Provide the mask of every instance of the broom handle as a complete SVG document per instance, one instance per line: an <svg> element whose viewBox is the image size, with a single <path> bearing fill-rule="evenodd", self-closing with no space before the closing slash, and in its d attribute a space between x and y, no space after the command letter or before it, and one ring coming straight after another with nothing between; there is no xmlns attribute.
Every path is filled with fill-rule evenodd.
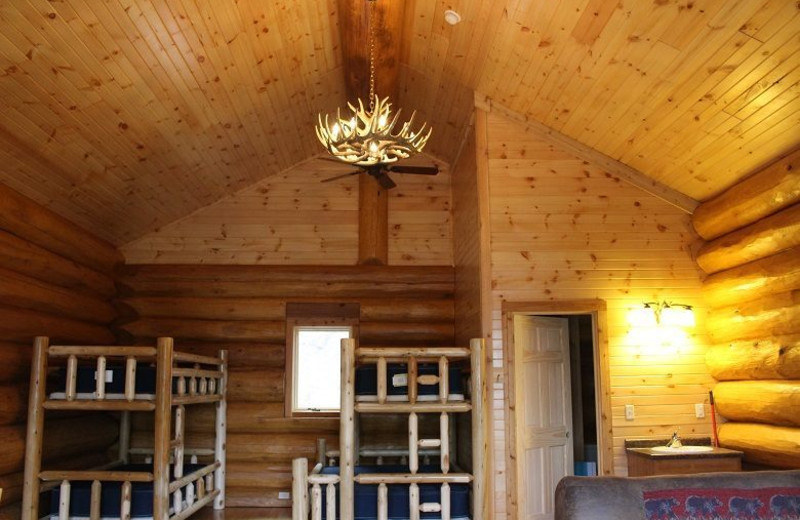
<svg viewBox="0 0 800 520"><path fill-rule="evenodd" d="M719 447L719 441L718 436L716 419L715 404L714 400L713 391L709 391L710 409L712 422L713 438L713 444L715 447Z"/></svg>

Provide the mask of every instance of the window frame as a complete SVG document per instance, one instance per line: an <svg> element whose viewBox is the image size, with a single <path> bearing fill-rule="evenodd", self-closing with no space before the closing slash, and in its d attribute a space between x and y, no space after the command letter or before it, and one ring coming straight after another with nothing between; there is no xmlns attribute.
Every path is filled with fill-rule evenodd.
<svg viewBox="0 0 800 520"><path fill-rule="evenodd" d="M304 327L318 327L347 328L350 332L350 338L358 338L360 305L356 304L287 304L286 313L286 325L284 395L284 416L288 418L297 417L339 417L340 411L323 410L319 411L307 410L295 410L296 384L297 329Z"/></svg>

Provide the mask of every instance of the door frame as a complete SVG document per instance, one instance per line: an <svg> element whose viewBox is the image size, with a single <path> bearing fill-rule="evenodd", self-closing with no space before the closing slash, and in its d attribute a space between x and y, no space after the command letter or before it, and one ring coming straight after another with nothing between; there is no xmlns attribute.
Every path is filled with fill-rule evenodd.
<svg viewBox="0 0 800 520"><path fill-rule="evenodd" d="M604 300L593 300L512 302L503 300L501 308L503 324L503 373L505 382L504 407L506 422L505 434L506 452L506 478L507 494L509 499L508 512L510 518L519 518L519 492L517 478L520 463L517 451L516 383L514 377L515 350L513 343L513 322L515 315L547 315L552 316L591 315L593 330L594 366L598 444L598 475L613 475L613 444L610 389L608 342L606 333L607 325L607 306Z"/></svg>

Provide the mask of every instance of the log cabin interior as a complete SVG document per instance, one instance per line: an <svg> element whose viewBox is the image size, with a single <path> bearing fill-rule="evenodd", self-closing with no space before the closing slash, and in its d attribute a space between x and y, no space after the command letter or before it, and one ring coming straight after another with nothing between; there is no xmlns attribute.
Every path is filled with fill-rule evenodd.
<svg viewBox="0 0 800 520"><path fill-rule="evenodd" d="M321 438L332 448L343 447L337 414L298 413L292 406L299 325L345 325L361 347L469 347L472 338L484 338L482 357L470 366L483 385L470 396L483 443L468 456L469 425L454 424L458 463L481 473L485 484L475 490L473 518L552 518L553 474L629 475L629 440L705 437L741 454L741 469L800 469L800 4L793 0L522 1L276 0L77 1L15 0L0 8L0 519L23 518L26 441L35 336L63 345L153 346L160 337L174 338L175 348L205 358L227 350L227 455L224 511L202 510L197 518L291 518L292 460L317 460ZM331 156L317 139L318 114L334 114L369 93L370 29L374 31L375 92L433 130L423 151L396 164L438 168L438 175L391 174L393 188ZM120 435L118 413L68 411L47 415L40 463L59 469L83 469L106 462ZM570 341L563 360L571 379L548 379L525 341L543 328ZM564 449L536 443L535 410L571 400ZM362 417L360 438L409 447L405 414L378 420ZM214 448L214 413L187 413L186 439ZM153 416L134 413L127 442L136 449L153 448ZM666 317L674 309L692 312L691 326L670 325Z"/></svg>

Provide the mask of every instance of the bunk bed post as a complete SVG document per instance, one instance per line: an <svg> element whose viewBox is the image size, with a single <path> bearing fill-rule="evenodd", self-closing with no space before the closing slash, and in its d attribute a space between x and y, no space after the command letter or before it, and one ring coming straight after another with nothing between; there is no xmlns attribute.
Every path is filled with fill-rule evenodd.
<svg viewBox="0 0 800 520"><path fill-rule="evenodd" d="M130 454L130 445L131 423L131 411L121 411L119 441L118 460L125 464L129 464Z"/></svg>
<svg viewBox="0 0 800 520"><path fill-rule="evenodd" d="M157 342L157 368L155 415L155 430L153 468L153 520L168 520L169 500L169 458L171 439L172 395L173 339L168 337L158 337Z"/></svg>
<svg viewBox="0 0 800 520"><path fill-rule="evenodd" d="M486 398L485 366L483 354L484 340L480 338L475 338L470 341L471 353L471 382L472 404L472 448L473 470L473 513L472 520L483 520L484 510L486 502L485 477L485 468L484 464L486 452L484 433L485 433L485 415L486 411L484 406Z"/></svg>
<svg viewBox="0 0 800 520"><path fill-rule="evenodd" d="M46 391L47 354L49 344L49 337L37 336L34 340L29 391L24 478L24 484L22 508L22 520L38 520L38 513L40 486L39 474L41 469L41 457L43 436L44 416L43 404Z"/></svg>
<svg viewBox="0 0 800 520"><path fill-rule="evenodd" d="M308 511L307 513L308 501L307 497L308 489L308 461L304 458L295 458L292 463L293 484L292 495L292 520L308 520Z"/></svg>
<svg viewBox="0 0 800 520"><path fill-rule="evenodd" d="M226 452L226 427L227 403L226 398L228 374L227 366L228 364L228 354L227 350L222 350L219 354L220 359L223 363L221 367L223 376L220 378L218 390L220 398L216 405L216 430L215 453L215 460L219 462L219 466L215 471L215 484L219 492L217 496L214 500L214 509L219 510L225 507Z"/></svg>
<svg viewBox="0 0 800 520"><path fill-rule="evenodd" d="M354 407L355 339L346 338L341 340L341 382L342 388L341 399L340 424L340 520L353 520L354 514L354 462L355 458L354 447L355 414Z"/></svg>
<svg viewBox="0 0 800 520"><path fill-rule="evenodd" d="M324 438L317 438L317 464L321 464L323 468L327 465L326 455L327 449L327 440Z"/></svg>

